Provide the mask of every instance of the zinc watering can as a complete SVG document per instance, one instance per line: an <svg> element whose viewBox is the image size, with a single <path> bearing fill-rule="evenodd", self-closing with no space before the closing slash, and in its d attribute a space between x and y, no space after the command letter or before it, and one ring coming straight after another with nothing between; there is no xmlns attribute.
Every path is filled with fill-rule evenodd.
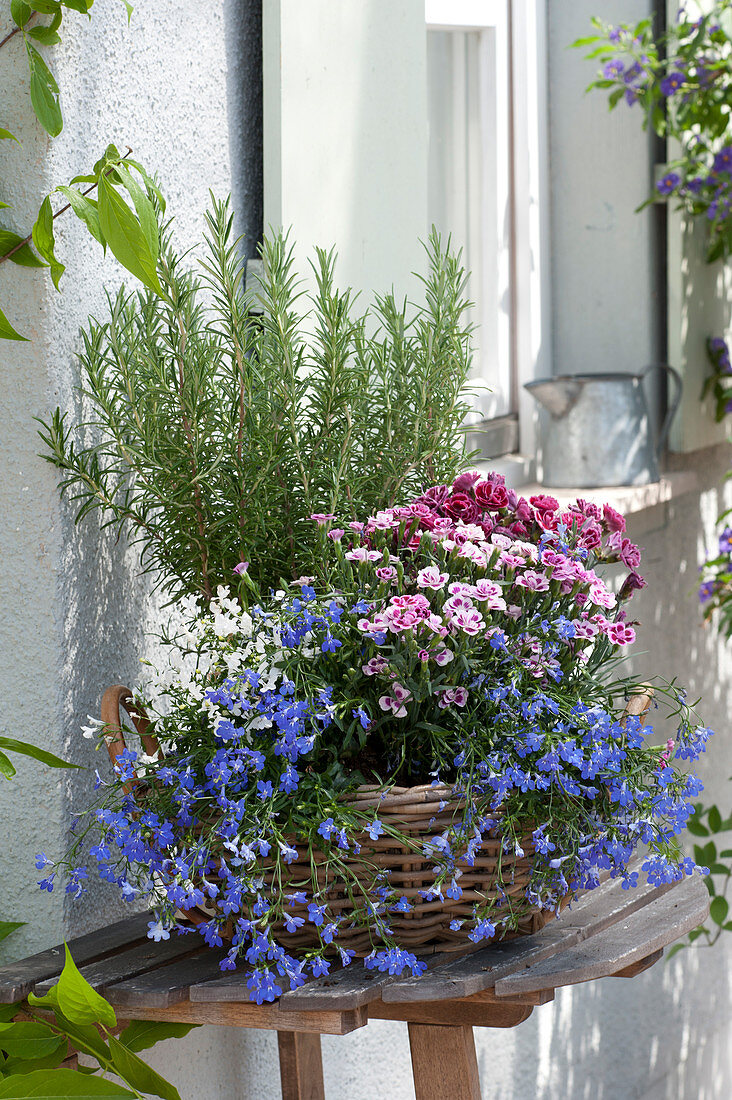
<svg viewBox="0 0 732 1100"><path fill-rule="evenodd" d="M559 488L590 488L615 485L641 485L659 480L658 458L681 399L682 381L676 370L665 364L652 364L638 374L624 373L588 373L562 376L526 383L525 387L543 408L540 417L540 437L543 465L543 484ZM676 390L657 439L653 441L643 379L653 370L663 370L674 380Z"/></svg>

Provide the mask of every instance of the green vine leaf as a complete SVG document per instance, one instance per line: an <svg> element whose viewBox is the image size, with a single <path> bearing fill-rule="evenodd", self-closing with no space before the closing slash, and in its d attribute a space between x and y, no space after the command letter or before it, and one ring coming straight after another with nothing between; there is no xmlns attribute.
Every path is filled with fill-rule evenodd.
<svg viewBox="0 0 732 1100"><path fill-rule="evenodd" d="M127 1048L113 1036L109 1036L109 1044L112 1060L115 1068L120 1077L140 1092L153 1095L159 1097L163 1100L181 1100L178 1090L163 1078L143 1061L138 1055Z"/></svg>
<svg viewBox="0 0 732 1100"><path fill-rule="evenodd" d="M51 136L57 136L63 128L63 120L59 104L59 88L53 75L37 50L30 42L26 41L26 47L30 71L30 86L31 100L36 116L43 127Z"/></svg>
<svg viewBox="0 0 732 1100"><path fill-rule="evenodd" d="M88 198L73 187L61 185L55 189L67 198L75 215L85 223L92 236L106 249L106 242L102 233L99 221L98 206L96 201Z"/></svg>
<svg viewBox="0 0 732 1100"><path fill-rule="evenodd" d="M119 1036L120 1040L129 1051L139 1052L154 1046L157 1042L172 1038L181 1038L188 1034L196 1025L151 1021L133 1020Z"/></svg>
<svg viewBox="0 0 732 1100"><path fill-rule="evenodd" d="M110 249L120 263L146 286L160 295L161 291L156 270L157 257L151 249L146 236L139 222L130 209L103 173L98 184L99 195L98 208L101 231Z"/></svg>
<svg viewBox="0 0 732 1100"><path fill-rule="evenodd" d="M37 12L44 14L55 14L59 12L61 7L60 0L26 0L27 5Z"/></svg>
<svg viewBox="0 0 732 1100"><path fill-rule="evenodd" d="M27 35L45 46L55 45L60 42L61 38L53 26L37 26L28 30Z"/></svg>
<svg viewBox="0 0 732 1100"><path fill-rule="evenodd" d="M28 743L4 736L0 736L0 749L19 753L39 761L50 767L69 769L79 769L81 765L74 764L63 760L51 752Z"/></svg>
<svg viewBox="0 0 732 1100"><path fill-rule="evenodd" d="M55 243L53 225L53 213L48 195L42 202L36 222L33 227L32 232L33 241L39 254L48 262L52 279L55 287L59 290L59 280L65 269L64 265L56 258L54 250Z"/></svg>
<svg viewBox="0 0 732 1100"><path fill-rule="evenodd" d="M0 310L0 339L6 339L27 342L27 338L17 332L10 323L1 308Z"/></svg>
<svg viewBox="0 0 732 1100"><path fill-rule="evenodd" d="M0 227L0 258L6 256L15 248L20 245L17 249L8 259L12 262L21 266L37 268L46 266L45 262L34 253L23 237L12 231Z"/></svg>
<svg viewBox="0 0 732 1100"><path fill-rule="evenodd" d="M0 1023L0 1049L10 1056L24 1059L41 1058L49 1056L57 1052L60 1046L66 1049L66 1039L55 1034L43 1023L31 1022L15 1022L11 1023Z"/></svg>
<svg viewBox="0 0 732 1100"><path fill-rule="evenodd" d="M94 1100L98 1097L105 1097L109 1100L126 1100L136 1094L115 1083L95 1076L88 1077L68 1069L36 1071L19 1077L15 1075L0 1083L0 1100L21 1100L32 1097L38 1100Z"/></svg>
<svg viewBox="0 0 732 1100"><path fill-rule="evenodd" d="M62 0L63 6L69 9L75 10L83 14L88 14L95 0Z"/></svg>
<svg viewBox="0 0 732 1100"><path fill-rule="evenodd" d="M8 130L0 127L0 140L12 140L20 144L19 139Z"/></svg>
<svg viewBox="0 0 732 1100"><path fill-rule="evenodd" d="M11 0L11 16L15 25L22 29L25 26L32 15L32 11L29 4L22 0Z"/></svg>
<svg viewBox="0 0 732 1100"><path fill-rule="evenodd" d="M110 1028L116 1027L116 1015L111 1005L88 984L79 971L66 944L65 949L65 964L58 982L55 987L59 1010L73 1025L93 1025L100 1023Z"/></svg>
<svg viewBox="0 0 732 1100"><path fill-rule="evenodd" d="M0 942L6 938L19 928L25 926L25 922L9 921L0 921Z"/></svg>

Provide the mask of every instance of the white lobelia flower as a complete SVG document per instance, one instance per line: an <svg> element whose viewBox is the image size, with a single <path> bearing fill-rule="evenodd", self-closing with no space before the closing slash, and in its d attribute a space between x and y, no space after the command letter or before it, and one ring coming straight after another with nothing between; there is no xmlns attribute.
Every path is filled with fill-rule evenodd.
<svg viewBox="0 0 732 1100"><path fill-rule="evenodd" d="M105 724L100 720L90 715L86 715L90 725L81 727L82 732L84 739L96 739L103 729Z"/></svg>

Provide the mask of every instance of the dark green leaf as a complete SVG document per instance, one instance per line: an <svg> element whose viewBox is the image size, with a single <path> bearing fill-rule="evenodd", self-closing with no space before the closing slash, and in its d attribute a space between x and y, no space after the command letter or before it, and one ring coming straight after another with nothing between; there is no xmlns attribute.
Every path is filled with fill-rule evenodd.
<svg viewBox="0 0 732 1100"><path fill-rule="evenodd" d="M708 935L709 933L705 927L702 926L695 929L690 932L688 938L691 943L695 942L698 938L705 934Z"/></svg>
<svg viewBox="0 0 732 1100"><path fill-rule="evenodd" d="M0 752L0 772L9 780L15 776L16 770L11 761L4 753Z"/></svg>
<svg viewBox="0 0 732 1100"><path fill-rule="evenodd" d="M66 1040L54 1033L43 1023L18 1021L11 1023L0 1023L0 1049L9 1055L20 1059L42 1058L56 1053L60 1045L66 1048Z"/></svg>
<svg viewBox="0 0 732 1100"><path fill-rule="evenodd" d="M59 0L27 0L27 4L34 10L43 14L56 14L59 10L61 5Z"/></svg>
<svg viewBox="0 0 732 1100"><path fill-rule="evenodd" d="M160 1041L172 1038L181 1038L188 1034L196 1025L150 1021L134 1020L120 1034L119 1039L129 1050L137 1052L150 1048Z"/></svg>
<svg viewBox="0 0 732 1100"><path fill-rule="evenodd" d="M114 1082L95 1076L85 1076L68 1069L40 1070L20 1077L15 1076L0 1082L0 1100L24 1100L29 1097L38 1100L67 1100L71 1098L78 1100L94 1100L98 1097L106 1097L112 1100L125 1100L136 1095Z"/></svg>
<svg viewBox="0 0 732 1100"><path fill-rule="evenodd" d="M63 121L58 100L59 89L55 79L35 47L26 41L26 46L30 69L30 85L31 101L37 117L42 126L51 136L55 136L62 131Z"/></svg>
<svg viewBox="0 0 732 1100"><path fill-rule="evenodd" d="M26 33L31 37L45 46L49 46L59 43L61 39L58 33L50 26L37 26L32 28Z"/></svg>
<svg viewBox="0 0 732 1100"><path fill-rule="evenodd" d="M67 1056L68 1046L66 1039L62 1038L55 1051L45 1057L26 1059L12 1057L7 1060L4 1067L5 1077L14 1074L26 1074L43 1069L53 1069L61 1065Z"/></svg>
<svg viewBox="0 0 732 1100"><path fill-rule="evenodd" d="M709 835L709 830L701 822L697 821L692 816L687 823L687 829L693 836L706 837Z"/></svg>
<svg viewBox="0 0 732 1100"><path fill-rule="evenodd" d="M21 1002L14 1004L0 1004L0 1022L6 1023L12 1021L15 1016L22 1010L22 1003Z"/></svg>
<svg viewBox="0 0 732 1100"><path fill-rule="evenodd" d="M24 27L27 22L30 18L32 14L31 7L23 0L11 0L11 16L17 27Z"/></svg>
<svg viewBox="0 0 732 1100"><path fill-rule="evenodd" d="M8 255L12 249L18 248L9 258L10 261L21 266L38 268L46 266L43 260L36 256L23 237L12 231L0 227L0 257Z"/></svg>
<svg viewBox="0 0 732 1100"><path fill-rule="evenodd" d="M32 231L33 241L39 253L49 264L54 285L58 290L60 278L66 268L59 262L55 255L54 222L50 199L47 195L41 205L37 219Z"/></svg>
<svg viewBox="0 0 732 1100"><path fill-rule="evenodd" d="M708 821L710 830L714 833L720 832L722 825L722 819L721 814L717 806L713 804L708 811Z"/></svg>
<svg viewBox="0 0 732 1100"><path fill-rule="evenodd" d="M116 169L116 173L119 177L132 198L139 221L149 247L150 253L156 264L159 253L159 239L157 222L154 209L150 200L124 164L120 163Z"/></svg>
<svg viewBox="0 0 732 1100"><path fill-rule="evenodd" d="M11 751L33 758L50 767L61 768L80 768L81 765L66 762L52 753L31 744L0 735L0 749Z"/></svg>
<svg viewBox="0 0 732 1100"><path fill-rule="evenodd" d="M667 961L669 960L676 954L687 947L688 945L684 943L677 943L669 950L666 957Z"/></svg>
<svg viewBox="0 0 732 1100"><path fill-rule="evenodd" d="M87 1025L100 1023L110 1028L116 1026L116 1018L113 1008L101 995L96 992L82 976L75 964L67 945L65 945L66 961L58 982L55 987L60 1011L72 1024Z"/></svg>
<svg viewBox="0 0 732 1100"><path fill-rule="evenodd" d="M718 862L711 864L709 869L712 874L719 875L725 875L729 876L732 872L729 867L724 864Z"/></svg>
<svg viewBox="0 0 732 1100"><path fill-rule="evenodd" d="M732 849L723 849L719 854L720 858L732 858Z"/></svg>
<svg viewBox="0 0 732 1100"><path fill-rule="evenodd" d="M86 225L92 236L105 248L106 244L100 227L97 203L82 194L73 187L60 186L56 189L67 198L73 211Z"/></svg>
<svg viewBox="0 0 732 1100"><path fill-rule="evenodd" d="M130 209L105 176L101 176L99 182L99 219L102 232L110 249L121 264L149 288L158 293L162 293L157 276L155 258L151 253L146 237L139 223Z"/></svg>
<svg viewBox="0 0 732 1100"><path fill-rule="evenodd" d="M0 921L0 942L6 938L19 928L25 926L25 922L5 921Z"/></svg>
<svg viewBox="0 0 732 1100"><path fill-rule="evenodd" d="M729 910L729 904L725 897L717 896L711 901L710 910L711 919L718 925L723 925L727 918Z"/></svg>
<svg viewBox="0 0 732 1100"><path fill-rule="evenodd" d="M180 1100L180 1096L176 1088L162 1077L142 1060L138 1055L127 1048L116 1038L110 1036L109 1043L113 1064L119 1076L139 1092L151 1094L160 1097L164 1100Z"/></svg>

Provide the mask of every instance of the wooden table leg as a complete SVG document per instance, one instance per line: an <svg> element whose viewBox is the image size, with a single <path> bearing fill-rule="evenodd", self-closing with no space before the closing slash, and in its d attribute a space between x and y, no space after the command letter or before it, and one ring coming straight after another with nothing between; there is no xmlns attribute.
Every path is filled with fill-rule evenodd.
<svg viewBox="0 0 732 1100"><path fill-rule="evenodd" d="M278 1031L278 1038L282 1095L283 1100L324 1100L324 1089L320 1035L316 1033Z"/></svg>
<svg viewBox="0 0 732 1100"><path fill-rule="evenodd" d="M482 1100L472 1026L434 1025L408 1023L416 1100Z"/></svg>

